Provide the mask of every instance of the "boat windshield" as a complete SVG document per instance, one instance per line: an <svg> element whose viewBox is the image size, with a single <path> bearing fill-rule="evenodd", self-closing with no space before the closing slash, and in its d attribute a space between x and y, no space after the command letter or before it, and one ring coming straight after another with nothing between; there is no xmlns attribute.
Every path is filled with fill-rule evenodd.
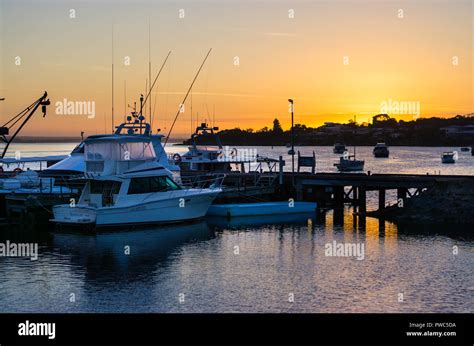
<svg viewBox="0 0 474 346"><path fill-rule="evenodd" d="M84 149L85 145L84 142L82 142L76 146L72 151L71 154L82 153L84 153Z"/></svg>
<svg viewBox="0 0 474 346"><path fill-rule="evenodd" d="M112 194L118 194L119 191L122 183L118 181L108 180L91 180L90 183L90 193L93 194L101 194L105 192L109 192Z"/></svg>
<svg viewBox="0 0 474 346"><path fill-rule="evenodd" d="M157 192L162 192L181 189L182 188L167 176L156 176L154 177L142 177L132 178L128 190L128 194L139 194Z"/></svg>
<svg viewBox="0 0 474 346"><path fill-rule="evenodd" d="M88 143L85 147L86 160L102 160L129 161L152 159L156 157L152 144L149 142L143 141L119 142L100 141Z"/></svg>

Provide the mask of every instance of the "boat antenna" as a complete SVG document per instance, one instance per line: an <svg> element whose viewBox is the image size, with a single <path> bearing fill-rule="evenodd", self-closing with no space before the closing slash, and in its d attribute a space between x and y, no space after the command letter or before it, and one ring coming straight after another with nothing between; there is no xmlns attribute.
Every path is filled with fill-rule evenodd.
<svg viewBox="0 0 474 346"><path fill-rule="evenodd" d="M356 144L354 141L354 160L356 160ZM356 115L354 115L354 125L356 125Z"/></svg>
<svg viewBox="0 0 474 346"><path fill-rule="evenodd" d="M191 88L190 99L190 114L191 130L191 135L194 131L193 120L193 95L192 90Z"/></svg>
<svg viewBox="0 0 474 346"><path fill-rule="evenodd" d="M111 80L111 99L112 124L112 133L114 133L114 25L112 22L112 43L111 70L111 75L112 73Z"/></svg>
<svg viewBox="0 0 474 346"><path fill-rule="evenodd" d="M187 98L190 92L206 61L212 50L212 48L210 48L204 59L197 72L184 98L179 107L175 117L169 131L164 143L163 147L166 147L168 141L171 133L173 129L180 112L181 112L182 106L183 105L184 105Z"/></svg>
<svg viewBox="0 0 474 346"><path fill-rule="evenodd" d="M150 19L149 17L148 29L149 33L148 34L148 42L149 46L148 53L149 62L148 76L149 83L151 83L151 26ZM151 93L150 94L149 111L150 123L152 129L153 127L153 118L151 105L152 103ZM151 86L150 89L151 91Z"/></svg>
<svg viewBox="0 0 474 346"><path fill-rule="evenodd" d="M126 90L126 80L124 80L124 123L126 122L127 112Z"/></svg>
<svg viewBox="0 0 474 346"><path fill-rule="evenodd" d="M169 51L166 57L157 74L152 85L151 86L144 100L143 105L144 106L145 106L148 99L158 78L162 71L171 53L171 51ZM140 114L138 115L142 115L140 110Z"/></svg>

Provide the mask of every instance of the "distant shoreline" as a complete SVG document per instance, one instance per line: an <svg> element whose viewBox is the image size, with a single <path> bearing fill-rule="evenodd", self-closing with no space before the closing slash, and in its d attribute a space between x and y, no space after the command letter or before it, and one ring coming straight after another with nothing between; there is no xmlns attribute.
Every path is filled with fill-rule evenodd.
<svg viewBox="0 0 474 346"><path fill-rule="evenodd" d="M24 137L22 138L15 139L14 143L33 144L44 144L67 143L75 143L77 144L81 142L81 138L67 137ZM284 145L273 145L241 143L223 143L223 146L252 147L287 147ZM414 145L396 145L390 145L390 147L458 147L462 147L467 145L424 145L420 144ZM328 145L320 144L316 145L306 144L295 144L295 148L308 147L331 147L334 145L326 144ZM167 144L174 146L183 147L187 147L190 145L182 143L183 139L177 139L176 142L171 141ZM371 147L374 145L356 145L359 147ZM352 148L351 144L346 146L350 149Z"/></svg>
<svg viewBox="0 0 474 346"><path fill-rule="evenodd" d="M24 136L22 137L17 137L14 141L13 143L36 143L40 144L45 143L79 143L83 140L79 137L66 137L68 136L60 137L39 137L35 136L35 137ZM178 138L176 139L170 139L170 145L173 141L176 143L180 143L184 141L186 139L182 138ZM87 138L87 136L84 137Z"/></svg>

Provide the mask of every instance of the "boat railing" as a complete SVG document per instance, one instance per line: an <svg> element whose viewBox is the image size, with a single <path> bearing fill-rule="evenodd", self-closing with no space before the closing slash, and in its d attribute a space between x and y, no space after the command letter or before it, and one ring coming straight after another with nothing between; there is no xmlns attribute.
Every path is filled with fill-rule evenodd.
<svg viewBox="0 0 474 346"><path fill-rule="evenodd" d="M182 186L189 189L192 189L220 188L223 184L226 174L222 173L217 174L208 175L196 175L184 177L180 178L182 179L181 187Z"/></svg>

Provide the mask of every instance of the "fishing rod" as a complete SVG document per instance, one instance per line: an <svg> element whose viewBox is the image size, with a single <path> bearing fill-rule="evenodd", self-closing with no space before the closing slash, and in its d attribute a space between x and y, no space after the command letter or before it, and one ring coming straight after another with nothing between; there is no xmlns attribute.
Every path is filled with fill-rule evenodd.
<svg viewBox="0 0 474 346"><path fill-rule="evenodd" d="M187 98L190 92L206 61L211 52L212 48L210 48L202 63L193 80L182 102L179 106L178 110L171 127L166 138L164 143L163 148L167 146L166 145L169 139L171 133L173 129L183 105L184 105Z"/></svg>
<svg viewBox="0 0 474 346"><path fill-rule="evenodd" d="M171 51L169 51L154 80L154 81L149 90L148 93L145 98L142 105L145 106L148 99L158 78L162 71L171 53ZM140 116L142 115L142 109L140 109L139 117ZM150 116L151 118L151 113Z"/></svg>

